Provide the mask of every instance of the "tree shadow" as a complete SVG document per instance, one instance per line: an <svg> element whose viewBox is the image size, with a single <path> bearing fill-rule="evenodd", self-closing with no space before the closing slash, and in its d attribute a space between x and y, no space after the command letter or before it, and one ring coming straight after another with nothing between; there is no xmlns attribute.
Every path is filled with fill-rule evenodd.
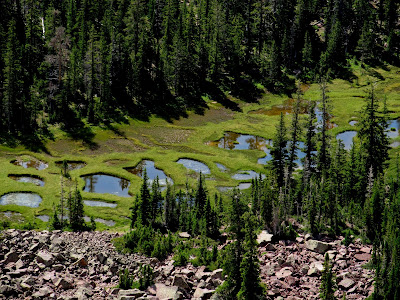
<svg viewBox="0 0 400 300"><path fill-rule="evenodd" d="M240 112L241 110L238 104L235 102L229 99L228 98L223 92L220 87L213 83L209 81L206 81L203 86L205 95L209 96L210 99L219 103L224 106L224 107L234 111Z"/></svg>
<svg viewBox="0 0 400 300"><path fill-rule="evenodd" d="M98 149L98 146L93 140L95 136L90 126L87 125L80 119L74 113L70 112L69 117L64 119L67 120L63 123L62 130L67 133L68 136L74 140L80 140L92 150Z"/></svg>

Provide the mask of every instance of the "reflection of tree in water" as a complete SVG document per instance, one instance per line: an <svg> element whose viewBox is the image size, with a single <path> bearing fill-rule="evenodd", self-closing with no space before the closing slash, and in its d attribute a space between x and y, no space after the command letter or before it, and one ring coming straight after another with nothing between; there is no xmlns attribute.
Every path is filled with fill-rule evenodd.
<svg viewBox="0 0 400 300"><path fill-rule="evenodd" d="M119 184L122 190L124 190L128 188L130 183L130 181L123 178L120 178L119 180Z"/></svg>
<svg viewBox="0 0 400 300"><path fill-rule="evenodd" d="M226 132L224 138L222 139L223 141L223 148L226 149L233 150L235 147L235 143L239 137L240 135L240 134L233 132Z"/></svg>
<svg viewBox="0 0 400 300"><path fill-rule="evenodd" d="M90 176L85 177L85 186L88 190L88 192L95 192L95 187L98 181L98 176L94 175L90 175Z"/></svg>
<svg viewBox="0 0 400 300"><path fill-rule="evenodd" d="M249 146L248 149L253 150L261 150L265 149L266 141L264 138L256 136L249 137L251 138L246 139L246 144L247 142Z"/></svg>

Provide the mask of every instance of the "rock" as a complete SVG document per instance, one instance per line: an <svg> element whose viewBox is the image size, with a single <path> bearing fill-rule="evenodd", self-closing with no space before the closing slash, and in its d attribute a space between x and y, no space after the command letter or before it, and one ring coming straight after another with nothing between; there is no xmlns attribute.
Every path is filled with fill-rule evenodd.
<svg viewBox="0 0 400 300"><path fill-rule="evenodd" d="M80 258L75 262L74 261L73 265L76 265L83 268L83 267L87 267L88 266L88 262L86 258L82 257Z"/></svg>
<svg viewBox="0 0 400 300"><path fill-rule="evenodd" d="M129 290L120 290L118 294L118 300L132 300L137 299L141 297L145 296L146 293L143 291L136 289L131 289Z"/></svg>
<svg viewBox="0 0 400 300"><path fill-rule="evenodd" d="M264 246L271 242L273 235L268 233L268 232L264 230L259 234L258 234L257 238L257 242L260 247Z"/></svg>
<svg viewBox="0 0 400 300"><path fill-rule="evenodd" d="M355 283L352 279L348 278L346 278L342 280L338 285L340 287L344 288L346 290L350 289Z"/></svg>
<svg viewBox="0 0 400 300"><path fill-rule="evenodd" d="M45 252L41 250L42 251L39 251L36 257L37 262L40 263L44 264L47 267L51 266L54 262L54 258L52 254L47 252Z"/></svg>
<svg viewBox="0 0 400 300"><path fill-rule="evenodd" d="M103 252L101 252L96 255L98 256L96 256L100 263L102 264L106 261L107 257L107 255Z"/></svg>
<svg viewBox="0 0 400 300"><path fill-rule="evenodd" d="M371 248L367 247L361 247L359 251L363 253L366 253L370 254L371 252Z"/></svg>
<svg viewBox="0 0 400 300"><path fill-rule="evenodd" d="M157 283L151 288L155 289L155 293L157 298L162 299L174 299L177 297L179 297L178 291L178 287L176 286L166 286L165 284Z"/></svg>
<svg viewBox="0 0 400 300"><path fill-rule="evenodd" d="M191 236L189 233L185 232L181 232L177 235L182 238L189 239Z"/></svg>
<svg viewBox="0 0 400 300"><path fill-rule="evenodd" d="M73 288L73 284L72 280L64 278L60 278L55 282L55 286L58 288L60 288L64 289L64 290Z"/></svg>
<svg viewBox="0 0 400 300"><path fill-rule="evenodd" d="M292 275L293 271L292 273L292 268L288 267L284 267L286 268L283 268L277 272L276 272L275 276L279 279L285 278L291 275Z"/></svg>
<svg viewBox="0 0 400 300"><path fill-rule="evenodd" d="M50 287L46 286L41 288L40 287L39 291L35 292L32 296L33 299L42 299L48 297L53 291Z"/></svg>
<svg viewBox="0 0 400 300"><path fill-rule="evenodd" d="M309 240L306 242L306 246L309 250L323 254L331 248L331 245L327 243L321 241L313 240Z"/></svg>
<svg viewBox="0 0 400 300"><path fill-rule="evenodd" d="M4 263L4 265L6 265L10 263L14 263L18 261L19 259L19 255L18 253L14 251L12 251L8 252L5 256Z"/></svg>
<svg viewBox="0 0 400 300"><path fill-rule="evenodd" d="M184 277L180 275L175 275L173 279L172 285L181 288L182 290L189 291L190 289L190 288L185 278L186 277Z"/></svg>
<svg viewBox="0 0 400 300"><path fill-rule="evenodd" d="M355 254L354 256L356 260L361 261L369 261L371 258L372 257L371 254L365 253L358 253L360 254Z"/></svg>
<svg viewBox="0 0 400 300"><path fill-rule="evenodd" d="M207 300L211 298L215 291L216 290L211 290L207 289L197 288L195 291L195 292L192 299L201 300Z"/></svg>
<svg viewBox="0 0 400 300"><path fill-rule="evenodd" d="M223 280L223 269L217 269L213 271L211 275L211 278L215 280L215 279L222 280Z"/></svg>
<svg viewBox="0 0 400 300"><path fill-rule="evenodd" d="M6 297L14 296L18 294L18 290L14 287L9 285L0 285L0 295L2 295Z"/></svg>
<svg viewBox="0 0 400 300"><path fill-rule="evenodd" d="M323 269L323 263L318 261L316 262L312 262L310 265L310 267L307 273L308 276L311 276L319 274Z"/></svg>

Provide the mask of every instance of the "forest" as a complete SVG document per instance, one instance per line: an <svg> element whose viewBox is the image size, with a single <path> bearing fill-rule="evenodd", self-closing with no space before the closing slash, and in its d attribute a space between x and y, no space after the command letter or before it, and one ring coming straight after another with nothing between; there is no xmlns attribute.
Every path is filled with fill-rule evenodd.
<svg viewBox="0 0 400 300"><path fill-rule="evenodd" d="M208 97L229 107L232 103L226 98L226 91L246 101L255 101L259 92L253 85L260 82L271 91L278 93L291 93L296 91L295 79L306 81L319 81L321 77L352 77L347 60L354 56L362 63L379 64L385 62L396 64L399 58L398 0L330 0L326 1L310 0L236 0L232 1L202 0L183 1L173 0L98 0L75 0L61 1L14 0L0 2L0 98L1 132L5 135L46 135L47 124L61 124L65 130L78 134L82 119L92 124L109 123L128 115L144 119L153 113L169 119L185 115L188 109L204 110L204 97Z"/></svg>
<svg viewBox="0 0 400 300"><path fill-rule="evenodd" d="M389 173L390 143L387 134L388 109L386 99L377 94L373 83L369 84L360 116L357 138L349 151L328 133L332 109L328 88L330 79L354 80L350 60L361 66L399 65L400 35L399 2L395 0L230 0L67 0L15 0L0 2L0 140L6 144L13 140L30 144L51 136L50 127L55 126L75 137L85 140L86 126L112 126L128 117L146 121L154 115L170 121L192 112L203 113L210 99L233 111L240 110L231 96L247 103L256 103L261 93L259 86L272 94L293 96L294 107L292 116L281 114L275 129L270 153L272 158L266 165L264 174L252 180L248 194L234 189L224 200L220 194L210 195L201 172L196 186L176 187L168 184L163 193L156 179L150 187L146 173L129 211L130 231L115 243L121 251L136 252L162 259L173 253L176 264L184 265L190 260L192 244L178 242L175 232L181 231L197 237L195 264L222 267L227 278L217 292L222 299L265 299L266 287L261 283L255 232L265 228L278 240L296 240L296 232L289 219L296 218L313 237L345 235L344 243L351 243L355 235L373 246L372 259L368 267L375 269L375 288L371 299L399 299L400 295L400 163L397 156L394 167ZM64 198L63 184L71 179L66 168L62 174L60 203L53 207L51 228L74 231L93 230L97 227L92 217L91 225L84 223L83 198L77 184ZM334 299L335 286L327 258L322 277L320 299ZM319 102L307 101L306 114L300 112L304 104L299 82L319 84ZM132 279L125 271L120 278L120 287L132 287ZM233 241L221 251L217 247L223 233ZM300 142L304 142L302 168L297 165ZM321 110L322 124L316 124L315 106ZM150 270L144 267L145 286L149 285ZM70 221L64 220L64 211Z"/></svg>

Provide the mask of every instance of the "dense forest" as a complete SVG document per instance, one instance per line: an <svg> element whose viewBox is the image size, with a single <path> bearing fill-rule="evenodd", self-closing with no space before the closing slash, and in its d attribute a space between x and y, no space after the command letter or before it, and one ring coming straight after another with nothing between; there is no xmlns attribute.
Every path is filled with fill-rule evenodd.
<svg viewBox="0 0 400 300"><path fill-rule="evenodd" d="M347 60L354 57L363 62L378 64L382 62L397 63L399 56L399 2L394 0L329 0L325 1L307 0L238 0L232 1L200 0L185 1L171 0L76 0L60 1L14 0L0 2L0 98L1 132L28 134L45 132L48 124L61 124L65 130L72 130L84 119L93 124L106 123L127 115L144 118L153 113L169 118L184 114L189 109L203 109L205 96L229 106L233 103L226 98L227 93L247 101L255 100L259 92L253 83L261 83L271 91L289 93L295 91L294 78L306 81L318 81L320 77L350 77Z"/></svg>

